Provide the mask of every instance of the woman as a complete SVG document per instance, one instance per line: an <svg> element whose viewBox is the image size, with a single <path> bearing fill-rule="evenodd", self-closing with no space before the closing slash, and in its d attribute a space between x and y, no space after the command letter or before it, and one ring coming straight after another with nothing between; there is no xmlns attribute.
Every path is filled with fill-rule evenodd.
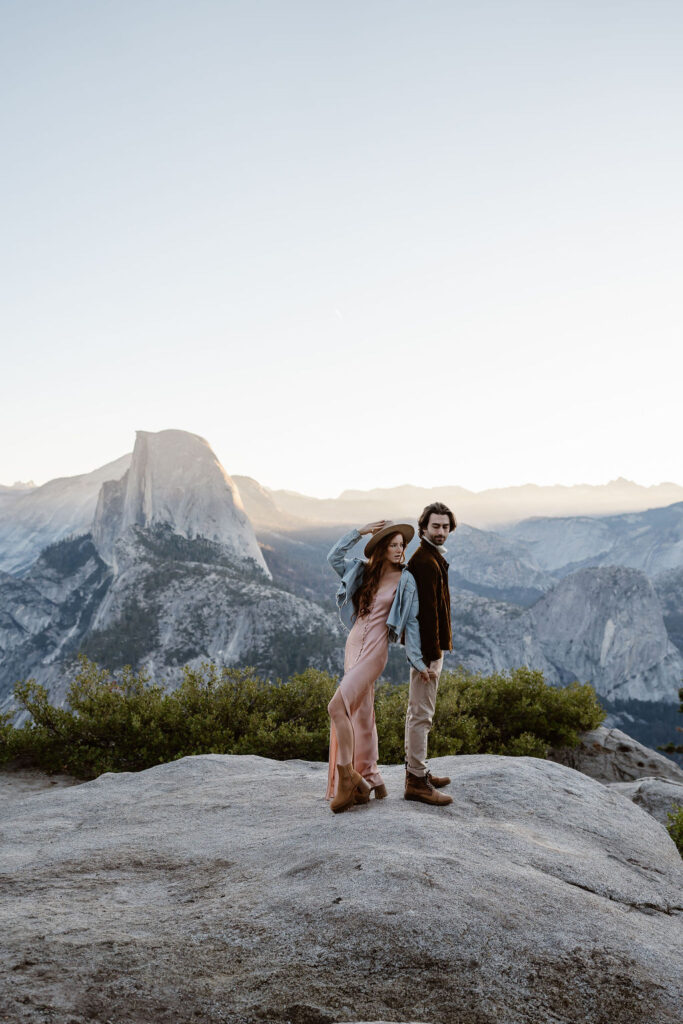
<svg viewBox="0 0 683 1024"><path fill-rule="evenodd" d="M387 662L389 641L397 642L404 632L408 659L428 683L431 674L422 660L417 619L418 601L415 581L405 566L405 548L414 535L414 527L404 523L391 523L385 520L369 524L342 537L328 554L328 560L341 578L337 601L342 621L350 630L345 649L345 673L328 707L331 725L327 799L331 799L330 809L337 814L356 803L366 803L374 790L375 798L383 798L388 794L377 766L378 742L374 711L374 687ZM346 559L345 555L364 534L373 534L365 548L366 561L358 558Z"/></svg>

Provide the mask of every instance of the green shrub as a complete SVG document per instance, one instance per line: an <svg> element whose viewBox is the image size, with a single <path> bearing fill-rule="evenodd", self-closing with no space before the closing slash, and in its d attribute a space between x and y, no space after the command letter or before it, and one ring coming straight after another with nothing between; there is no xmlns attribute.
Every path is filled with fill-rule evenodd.
<svg viewBox="0 0 683 1024"><path fill-rule="evenodd" d="M337 681L328 673L311 668L271 685L249 669L220 668L207 662L197 669L186 668L180 686L173 692L126 667L117 677L81 656L78 671L68 690L64 708L51 705L45 688L29 680L15 686L15 700L32 716L21 728L12 728L6 715L0 719L0 762L14 760L52 772L61 771L86 779L108 771L136 771L187 755L210 753L252 754L278 759L324 760L328 757L329 723L327 707ZM576 744L580 732L597 727L604 716L591 686L574 684L562 690L545 684L542 674L522 667L507 675L476 676L461 670L442 674L436 714L430 738L430 755L488 753L544 757L549 746ZM408 686L383 683L376 688L375 710L382 763L402 763Z"/></svg>
<svg viewBox="0 0 683 1024"><path fill-rule="evenodd" d="M667 829L682 858L683 856L683 807L674 805L671 811L669 811L667 816L668 822Z"/></svg>
<svg viewBox="0 0 683 1024"><path fill-rule="evenodd" d="M17 684L14 692L17 703L31 714L31 720L19 728L0 723L0 762L14 760L53 772L62 771L81 778L91 778L107 771L135 771L187 755L209 753L249 753L276 758L326 759L329 736L329 719L326 708L335 688L335 679L327 674L310 668L282 683L268 684L248 669L220 669L208 662L197 669L186 669L180 688L171 692L152 682L144 672L135 674L128 667L116 678L81 655L79 669L67 692L66 709L51 706L46 689L31 680Z"/></svg>
<svg viewBox="0 0 683 1024"><path fill-rule="evenodd" d="M545 683L542 672L521 667L506 674L497 673L485 677L460 670L443 673L439 685L436 713L430 739L430 754L434 756L456 753L487 753L544 757L548 748L558 746L576 746L580 733L596 728L605 717L594 690L589 684L572 683L563 689Z"/></svg>

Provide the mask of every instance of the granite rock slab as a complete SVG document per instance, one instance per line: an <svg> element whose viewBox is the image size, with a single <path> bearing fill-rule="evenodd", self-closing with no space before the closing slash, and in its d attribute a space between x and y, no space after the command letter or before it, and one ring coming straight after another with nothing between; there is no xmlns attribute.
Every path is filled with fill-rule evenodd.
<svg viewBox="0 0 683 1024"><path fill-rule="evenodd" d="M402 800L403 768L385 769L389 797L334 816L323 798L327 765L299 761L277 762L253 756L206 755L178 760L140 773L106 774L90 783L29 794L0 805L0 1020L9 1024L219 1024L336 1024L343 1021L417 1021L427 1024L679 1024L683 993L683 862L665 829L643 809L595 780L552 761L484 755L434 759L433 770L452 775L453 804L442 809Z"/></svg>

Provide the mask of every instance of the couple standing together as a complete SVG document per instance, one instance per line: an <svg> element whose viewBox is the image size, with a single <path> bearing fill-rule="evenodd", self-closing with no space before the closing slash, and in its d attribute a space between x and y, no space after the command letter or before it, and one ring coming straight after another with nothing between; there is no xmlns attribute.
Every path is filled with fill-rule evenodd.
<svg viewBox="0 0 683 1024"><path fill-rule="evenodd" d="M344 675L328 707L331 723L328 783L326 796L335 814L359 803L367 803L373 791L376 799L386 797L387 791L378 768L378 740L374 711L375 684L388 662L388 642L403 642L411 666L409 696L405 733L405 755L406 759L405 798L436 805L450 804L453 798L437 791L451 780L432 776L426 765L428 735L431 728L444 652L452 649L448 564L444 558L446 538L457 526L453 512L440 501L427 506L417 522L421 543L406 566L405 549L415 533L410 523L375 522L345 534L329 552L328 560L341 579L336 598L342 620L350 630L345 649ZM368 560L345 557L364 534L373 534L363 550Z"/></svg>

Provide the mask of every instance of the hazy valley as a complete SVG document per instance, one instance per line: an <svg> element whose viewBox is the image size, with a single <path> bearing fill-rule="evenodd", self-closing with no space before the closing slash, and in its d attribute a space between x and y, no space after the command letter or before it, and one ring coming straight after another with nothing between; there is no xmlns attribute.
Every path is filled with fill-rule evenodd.
<svg viewBox="0 0 683 1024"><path fill-rule="evenodd" d="M549 681L562 686L573 679L590 680L614 712L613 722L651 744L673 737L678 689L683 678L683 500L658 507L633 509L634 504L683 495L673 484L644 489L620 480L603 488L515 488L482 497L452 486L433 492L411 487L364 494L349 492L330 502L269 490L248 477L229 477L205 440L183 431L138 432L134 452L89 474L33 487L0 489L0 699L7 704L14 682L31 675L61 698L77 651L114 670L130 663L173 685L185 666L208 658L222 664L251 664L269 678L282 677L309 664L339 672L342 667L344 638L334 606L335 577L325 561L330 544L346 526L388 516L415 519L425 502L437 496L452 503L461 524L448 543L455 649L446 662L486 673L525 664L541 669ZM577 507L581 514L521 517L534 494L540 509ZM404 655L397 649L392 650L386 676L397 682L407 677ZM494 531L471 524L494 514L508 516ZM610 514L595 515L599 506L610 508Z"/></svg>

